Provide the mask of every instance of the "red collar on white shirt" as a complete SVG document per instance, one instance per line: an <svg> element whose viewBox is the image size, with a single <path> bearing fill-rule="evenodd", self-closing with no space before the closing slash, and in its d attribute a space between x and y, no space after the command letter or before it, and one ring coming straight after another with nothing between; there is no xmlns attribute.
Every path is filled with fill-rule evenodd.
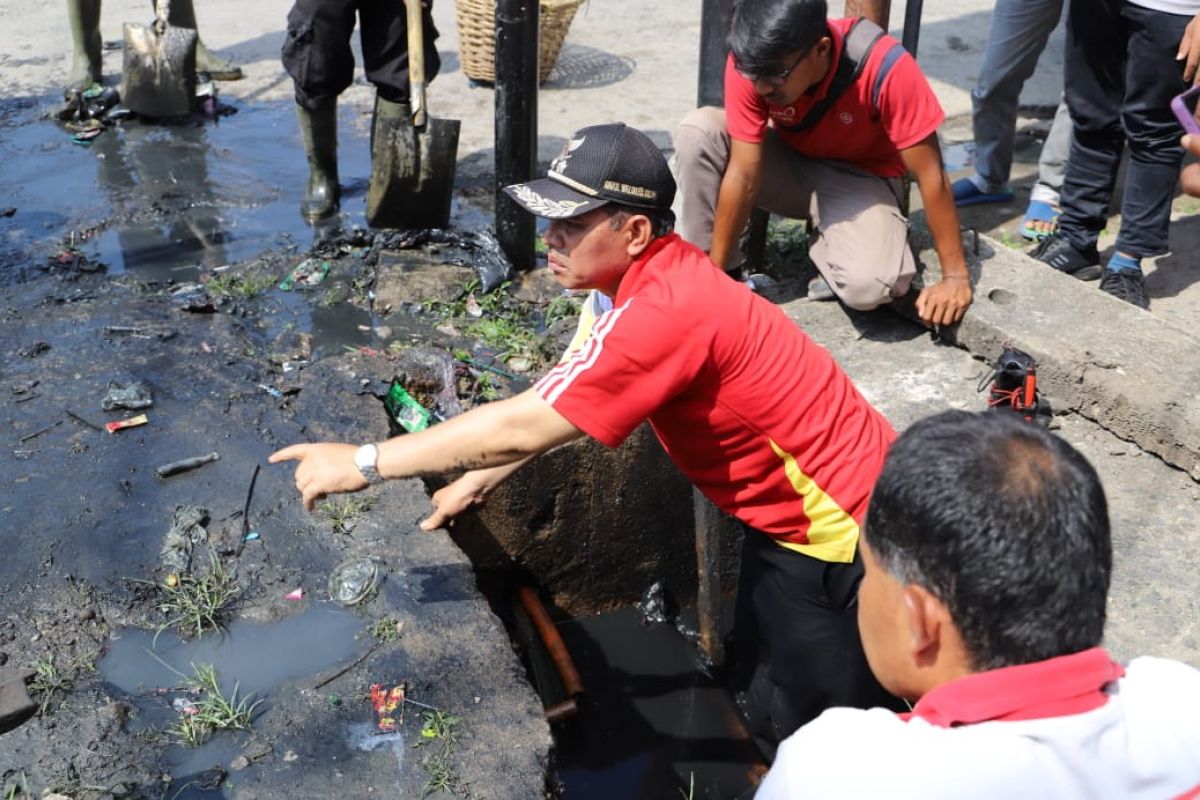
<svg viewBox="0 0 1200 800"><path fill-rule="evenodd" d="M1050 718L1084 713L1100 707L1109 700L1104 687L1126 674L1124 668L1113 660L1103 648L1095 648L1038 662L976 673L936 687L920 699L909 714L902 715L905 719L920 718L938 727L951 727L990 721L1012 721Z"/></svg>

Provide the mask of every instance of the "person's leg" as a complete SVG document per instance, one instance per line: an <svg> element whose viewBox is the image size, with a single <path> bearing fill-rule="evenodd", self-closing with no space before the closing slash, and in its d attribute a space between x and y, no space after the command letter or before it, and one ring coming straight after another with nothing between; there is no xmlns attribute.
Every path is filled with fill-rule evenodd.
<svg viewBox="0 0 1200 800"><path fill-rule="evenodd" d="M899 209L898 197L903 185L899 179L888 180L839 163L797 158L793 165L815 188L812 198L811 215L816 230L808 253L836 296L849 307L858 310L871 310L907 293L916 272L916 262L908 241L908 222Z"/></svg>
<svg viewBox="0 0 1200 800"><path fill-rule="evenodd" d="M1024 238L1039 240L1054 233L1058 226L1058 217L1061 212L1060 195L1071 144L1072 128L1069 111L1064 96L1060 101L1039 158L1037 180L1031 191L1030 202L1025 215L1022 231Z"/></svg>
<svg viewBox="0 0 1200 800"><path fill-rule="evenodd" d="M849 564L828 563L782 548L761 532L747 528L735 616L735 675L743 679L734 687L741 690L749 729L770 761L779 742L829 707L842 706L865 708L880 706L901 710L906 706L883 689L871 673L862 650L857 627L857 590L863 574L860 558Z"/></svg>
<svg viewBox="0 0 1200 800"><path fill-rule="evenodd" d="M377 99L392 104L408 104L410 91L406 13L404 4L393 0L362 0L359 9L360 24L359 29L366 78L376 87ZM422 15L425 74L426 82L432 81L440 70L440 59L436 47L437 31L431 16L431 2L424 2Z"/></svg>
<svg viewBox="0 0 1200 800"><path fill-rule="evenodd" d="M977 85L972 92L976 179L973 183L975 192L968 192L966 186L956 181L956 199L965 205L972 198L1012 194L1007 191L1013 155L1016 118L1020 93L1026 80L1032 75L1050 34L1057 25L1062 13L1062 0L998 0L993 12L991 27Z"/></svg>
<svg viewBox="0 0 1200 800"><path fill-rule="evenodd" d="M83 91L102 79L102 42L99 26L101 10L101 0L66 0L73 44L73 60L64 95Z"/></svg>
<svg viewBox="0 0 1200 800"><path fill-rule="evenodd" d="M1130 152L1121 211L1122 217L1114 254L1102 278L1100 289L1140 307L1148 308L1140 262L1142 258L1167 252L1171 204L1183 156L1178 124L1169 106L1172 97L1186 89L1180 63L1175 60L1176 51L1191 17L1160 12L1127 3L1122 11L1129 29L1125 93L1121 116Z"/></svg>
<svg viewBox="0 0 1200 800"><path fill-rule="evenodd" d="M204 44L198 35L196 55L196 71L207 72L213 80L229 81L242 79L244 75L242 69L230 61L213 54ZM196 30L199 35L199 31L192 0L172 0L169 7L169 23L174 26Z"/></svg>
<svg viewBox="0 0 1200 800"><path fill-rule="evenodd" d="M681 237L705 251L711 248L717 198L730 154L730 141L723 108L705 107L690 112L676 129L673 139L676 155L681 211L677 228ZM762 179L756 202L758 206L778 214L794 218L806 218L809 213L811 189L789 165L793 158L800 158L770 131L764 145Z"/></svg>
<svg viewBox="0 0 1200 800"><path fill-rule="evenodd" d="M304 143L309 169L309 181L301 207L301 214L312 223L337 212L340 194L337 165L336 97L352 82L354 62L350 41L354 26L354 6L352 0L297 0L287 18L287 35L282 50L283 65L293 80L298 119Z"/></svg>
<svg viewBox="0 0 1200 800"><path fill-rule="evenodd" d="M1099 233L1107 222L1108 209L1123 148L1124 136L1120 121L1120 110L1124 94L1124 78L1128 32L1120 11L1126 0L1092 0L1069 4L1067 18L1067 42L1065 54L1065 95L1073 125L1070 152L1060 200L1062 211L1057 234L1044 240L1033 253L1034 257L1062 272L1088 281L1101 277L1096 244Z"/></svg>

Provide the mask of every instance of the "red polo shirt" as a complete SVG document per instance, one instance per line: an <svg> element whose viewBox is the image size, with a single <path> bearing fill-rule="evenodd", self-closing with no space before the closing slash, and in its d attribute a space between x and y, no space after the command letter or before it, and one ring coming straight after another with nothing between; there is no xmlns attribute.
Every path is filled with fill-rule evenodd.
<svg viewBox="0 0 1200 800"><path fill-rule="evenodd" d="M814 344L780 309L722 273L702 251L672 235L656 240L625 274L611 310L596 319L589 339L534 386L539 395L576 426L608 446L618 446L640 422L648 418L669 456L699 489L720 508L790 548L827 561L851 562L870 493L895 434L888 421L867 403L826 350Z"/></svg>
<svg viewBox="0 0 1200 800"><path fill-rule="evenodd" d="M727 125L731 138L755 144L763 140L769 123L787 145L809 158L846 162L882 177L900 177L906 170L898 151L917 144L936 131L944 119L942 108L915 60L906 52L896 61L882 83L877 106L870 99L881 62L896 40L886 34L877 42L857 80L838 99L815 126L803 132L790 131L784 126L800 122L815 103L824 98L831 84L852 19L828 20L829 34L833 42L832 66L821 83L789 106L772 106L756 93L752 83L735 72L732 54L727 61L725 76L725 96Z"/></svg>

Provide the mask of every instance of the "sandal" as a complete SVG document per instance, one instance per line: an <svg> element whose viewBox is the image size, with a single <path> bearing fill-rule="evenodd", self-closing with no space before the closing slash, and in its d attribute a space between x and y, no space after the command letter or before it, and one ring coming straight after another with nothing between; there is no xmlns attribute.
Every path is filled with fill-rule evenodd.
<svg viewBox="0 0 1200 800"><path fill-rule="evenodd" d="M1037 200L1031 200L1025 214L1021 231L1022 238L1035 242L1040 241L1054 234L1057 230L1061 208L1045 201ZM1042 230L1032 227L1035 222L1051 223L1052 227Z"/></svg>
<svg viewBox="0 0 1200 800"><path fill-rule="evenodd" d="M951 187L956 207L984 204L1003 203L1012 200L1014 195L1012 191L1006 187L996 192L987 192L980 188L972 178L964 178L954 181Z"/></svg>

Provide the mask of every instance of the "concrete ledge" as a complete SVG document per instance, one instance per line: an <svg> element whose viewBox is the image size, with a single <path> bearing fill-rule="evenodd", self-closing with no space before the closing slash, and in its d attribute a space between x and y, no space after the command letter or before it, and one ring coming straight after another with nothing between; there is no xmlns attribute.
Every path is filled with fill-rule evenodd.
<svg viewBox="0 0 1200 800"><path fill-rule="evenodd" d="M977 356L993 361L1007 342L1028 352L1038 360L1039 385L1056 410L1072 409L1122 438L1133 442L1200 481L1200 397L1198 393L1200 341L1195 335L1099 291L1097 282L1082 282L1058 272L986 236L980 235L978 259L971 254L971 238L966 241L975 287L975 303L959 326L942 334ZM931 279L940 274L940 264L925 231L915 230L914 241Z"/></svg>

